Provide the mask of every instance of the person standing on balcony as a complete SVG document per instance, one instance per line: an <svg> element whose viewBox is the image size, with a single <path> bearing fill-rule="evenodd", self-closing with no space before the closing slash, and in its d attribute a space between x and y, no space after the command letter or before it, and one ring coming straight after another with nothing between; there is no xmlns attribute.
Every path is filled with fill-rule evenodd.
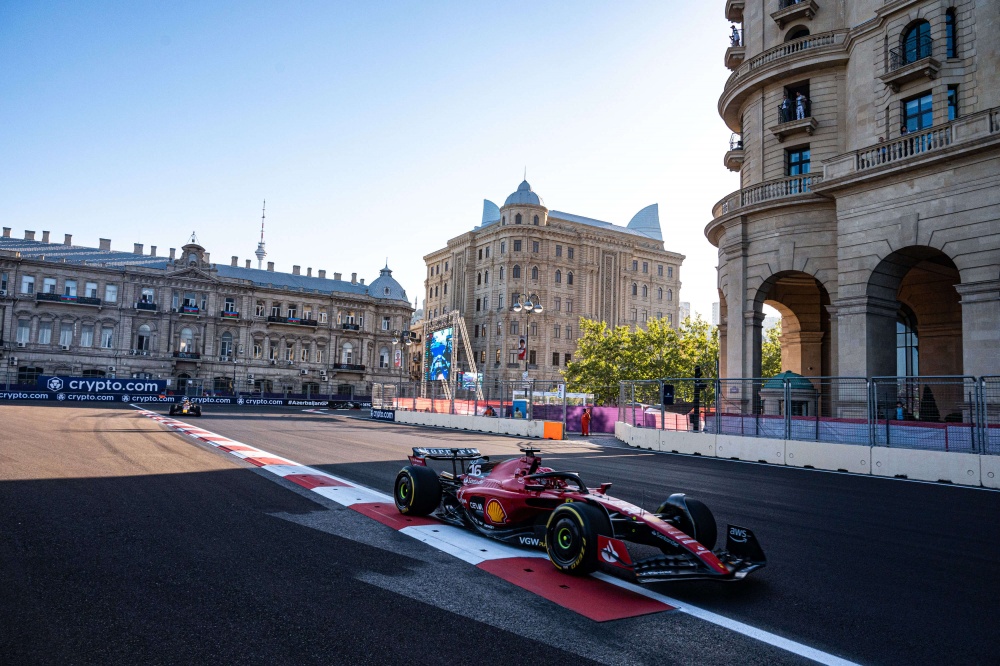
<svg viewBox="0 0 1000 666"><path fill-rule="evenodd" d="M792 103L786 92L782 101L779 107L779 114L781 123L792 121Z"/></svg>
<svg viewBox="0 0 1000 666"><path fill-rule="evenodd" d="M735 25L735 24L732 25L731 44L732 47L737 47L741 46L741 39L739 31Z"/></svg>
<svg viewBox="0 0 1000 666"><path fill-rule="evenodd" d="M808 100L802 92L798 92L796 95L796 119L799 120L806 118L806 105L808 104Z"/></svg>

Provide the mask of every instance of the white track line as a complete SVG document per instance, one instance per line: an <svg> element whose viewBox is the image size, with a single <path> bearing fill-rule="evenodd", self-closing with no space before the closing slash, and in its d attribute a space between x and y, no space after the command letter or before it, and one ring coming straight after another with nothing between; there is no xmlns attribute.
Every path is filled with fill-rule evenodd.
<svg viewBox="0 0 1000 666"><path fill-rule="evenodd" d="M741 622L731 619L603 573L594 573L594 577L673 607L681 612L827 666L859 666L852 662ZM546 558L543 554L519 549L479 536L457 527L442 524L436 525L406 527L397 531L471 564L478 565L484 561L514 557L531 557ZM393 502L392 498L380 492L289 460L289 465L268 465L257 468L281 477L291 474L307 474L330 478L349 485L316 487L312 491L346 507L356 503ZM132 405L142 414L172 429L216 447L227 443L251 446L152 412L136 405ZM235 457L263 457L285 459L252 446L253 452L227 452ZM218 438L217 442L202 437Z"/></svg>

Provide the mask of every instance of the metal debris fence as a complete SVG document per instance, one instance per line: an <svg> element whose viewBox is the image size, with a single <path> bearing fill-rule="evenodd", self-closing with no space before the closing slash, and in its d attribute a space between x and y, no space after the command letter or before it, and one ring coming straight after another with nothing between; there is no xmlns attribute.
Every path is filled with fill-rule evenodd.
<svg viewBox="0 0 1000 666"><path fill-rule="evenodd" d="M752 437L1000 455L1000 376L854 377L805 377L786 373L770 378L671 378L620 382L619 420L638 427Z"/></svg>

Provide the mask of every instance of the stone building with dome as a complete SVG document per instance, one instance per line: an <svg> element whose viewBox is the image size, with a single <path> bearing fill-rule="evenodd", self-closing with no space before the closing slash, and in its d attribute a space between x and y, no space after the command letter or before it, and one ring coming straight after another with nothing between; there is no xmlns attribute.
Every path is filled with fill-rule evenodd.
<svg viewBox="0 0 1000 666"><path fill-rule="evenodd" d="M372 381L398 377L401 370L392 366L392 330L408 328L414 307L387 265L369 285L354 272L346 280L341 274L293 266L291 273L277 272L272 261L265 268L251 268L249 258L241 267L236 255L227 263L215 263L195 238L164 256L137 243L132 252L111 251L111 240L101 239L99 249L76 246L68 233L63 243L52 243L46 230L38 241L33 231L26 231L23 239L11 237L11 230L5 227L0 242L0 335L3 363L12 384L30 384L38 375L105 376L171 380L172 389L196 392L230 392L236 389L261 393L366 394ZM265 253L262 240L257 253L261 266Z"/></svg>
<svg viewBox="0 0 1000 666"><path fill-rule="evenodd" d="M656 203L641 210L624 226L548 208L525 179L500 207L485 199L481 224L449 240L445 247L425 255L426 270L424 314L432 329L434 320L450 312L459 311L465 323L478 370L488 378L519 380L527 370L529 379L556 382L575 352L581 317L616 325L643 326L652 318L663 318L676 327L678 322L683 255L665 249ZM531 298L541 312L514 311L514 306ZM464 348L459 346L459 360L463 370L468 370ZM523 360L518 356L522 340L526 348Z"/></svg>

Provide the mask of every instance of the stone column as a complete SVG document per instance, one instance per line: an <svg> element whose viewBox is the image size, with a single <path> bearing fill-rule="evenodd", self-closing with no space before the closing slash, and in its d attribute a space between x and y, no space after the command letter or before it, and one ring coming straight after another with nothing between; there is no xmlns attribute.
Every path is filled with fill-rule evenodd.
<svg viewBox="0 0 1000 666"><path fill-rule="evenodd" d="M762 311L758 312L752 310L744 312L744 318L742 334L743 356L742 377L759 377L761 366L762 323L765 316Z"/></svg>
<svg viewBox="0 0 1000 666"><path fill-rule="evenodd" d="M896 372L896 354L895 331L899 302L866 295L840 299L836 302L838 339L843 342L838 360L838 374L842 376L894 376Z"/></svg>
<svg viewBox="0 0 1000 666"><path fill-rule="evenodd" d="M954 285L961 298L962 316L962 374L974 376L1000 375L1000 332L995 323L1000 320L1000 280L960 284ZM922 332L918 341L923 344Z"/></svg>

